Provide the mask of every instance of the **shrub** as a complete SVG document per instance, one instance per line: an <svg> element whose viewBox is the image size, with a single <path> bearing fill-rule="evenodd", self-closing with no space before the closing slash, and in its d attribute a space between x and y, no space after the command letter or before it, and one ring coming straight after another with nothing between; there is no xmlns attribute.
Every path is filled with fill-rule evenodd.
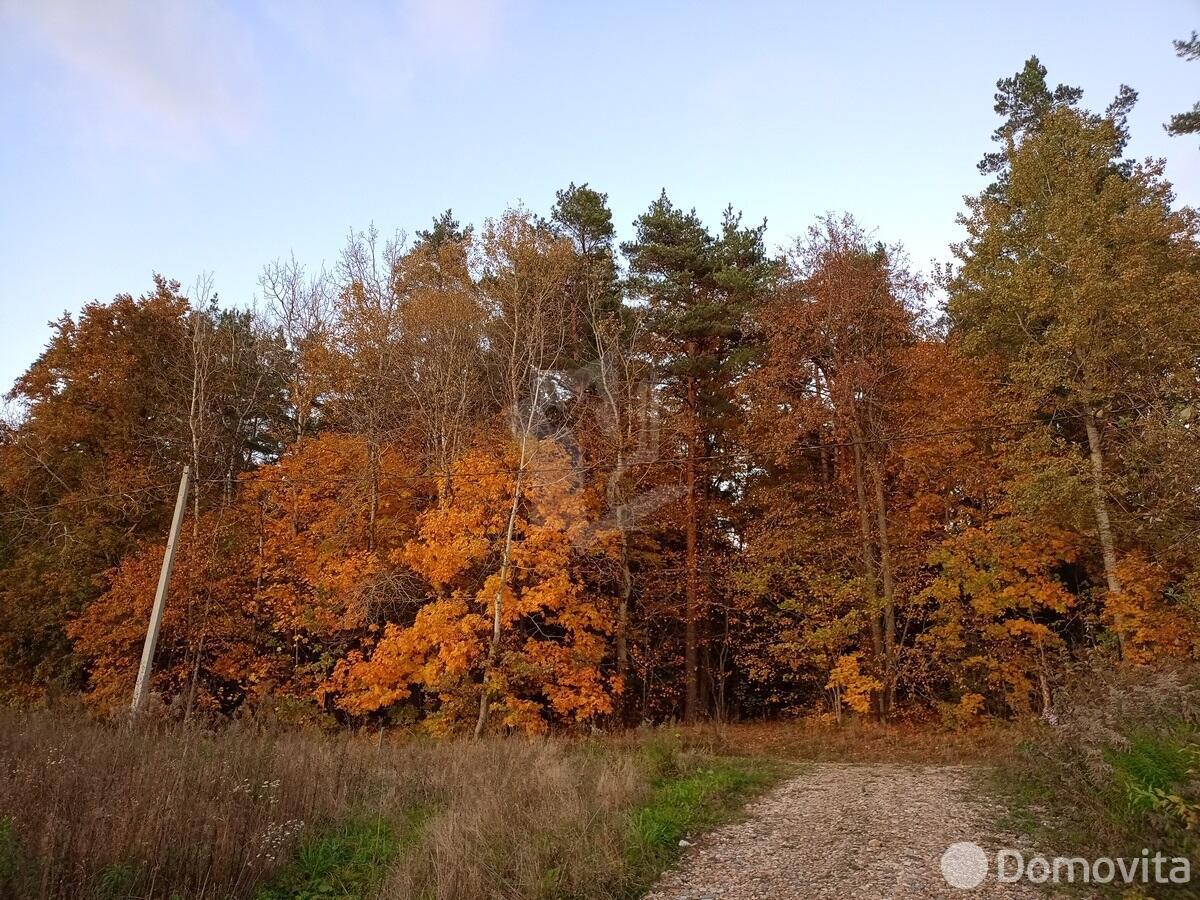
<svg viewBox="0 0 1200 900"><path fill-rule="evenodd" d="M1055 851L1097 856L1136 856L1147 847L1171 856L1196 856L1200 835L1200 671L1179 669L1162 670L1091 665L1076 670L1059 694L1057 724L1041 723L1000 771L999 785L1016 792L1019 803L1034 810L1025 824L1048 820L1050 833L1041 836Z"/></svg>

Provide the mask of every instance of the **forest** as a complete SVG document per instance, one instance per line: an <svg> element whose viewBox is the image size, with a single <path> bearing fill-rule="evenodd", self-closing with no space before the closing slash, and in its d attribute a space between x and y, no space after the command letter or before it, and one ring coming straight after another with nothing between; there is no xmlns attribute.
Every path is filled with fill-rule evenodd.
<svg viewBox="0 0 1200 900"><path fill-rule="evenodd" d="M979 163L981 191L967 200L951 262L927 276L850 214L825 214L783 253L766 246L766 222L728 207L714 223L663 190L620 242L605 192L587 182L565 186L547 212L514 207L472 226L447 211L410 235L353 230L328 266L284 256L264 266L256 305L219 301L208 278L187 286L158 275L145 293L94 301L54 321L48 345L12 387L0 433L0 691L18 705L79 696L101 716L128 710L182 468L192 481L153 671L154 709L165 718L211 721L250 716L302 723L415 727L441 736L615 729L636 723L810 716L906 721L1055 716L1059 687L1078 670L1178 666L1196 659L1200 625L1200 218L1176 202L1161 161L1126 158L1130 88L1099 113L1034 59L997 85L995 149Z"/></svg>

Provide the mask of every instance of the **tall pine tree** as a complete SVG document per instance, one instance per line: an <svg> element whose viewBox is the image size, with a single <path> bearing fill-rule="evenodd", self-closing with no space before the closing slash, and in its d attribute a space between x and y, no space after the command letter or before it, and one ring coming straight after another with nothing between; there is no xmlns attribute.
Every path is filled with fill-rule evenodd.
<svg viewBox="0 0 1200 900"><path fill-rule="evenodd" d="M708 614L713 584L702 571L701 557L708 554L711 565L717 546L730 540L720 514L720 493L731 489L733 461L726 440L730 418L735 417L734 388L749 361L748 321L752 306L774 272L763 245L765 223L747 229L731 208L726 210L720 235L714 238L694 212L675 207L664 191L635 222L636 238L621 247L629 260L631 289L637 301L644 304L664 402L677 421L683 459L684 571L684 719L692 722L701 711L700 633Z"/></svg>

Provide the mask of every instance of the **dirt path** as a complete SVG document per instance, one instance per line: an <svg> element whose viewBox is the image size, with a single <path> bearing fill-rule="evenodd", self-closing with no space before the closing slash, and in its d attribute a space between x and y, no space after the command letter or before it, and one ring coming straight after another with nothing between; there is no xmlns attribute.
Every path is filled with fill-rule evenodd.
<svg viewBox="0 0 1200 900"><path fill-rule="evenodd" d="M994 813L972 792L973 771L966 767L869 764L819 764L793 778L747 807L748 820L721 828L697 840L674 870L665 875L646 900L813 900L817 898L1029 898L1042 896L1031 884L999 884L994 879L995 849L1022 845L1012 836L993 833ZM952 843L970 841L982 845L994 869L977 889L969 891L949 886L940 866L943 854Z"/></svg>

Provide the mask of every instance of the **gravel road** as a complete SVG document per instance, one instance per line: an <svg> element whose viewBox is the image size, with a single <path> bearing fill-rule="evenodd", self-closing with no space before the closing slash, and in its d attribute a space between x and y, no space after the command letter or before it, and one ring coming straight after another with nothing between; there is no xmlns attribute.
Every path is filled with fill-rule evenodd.
<svg viewBox="0 0 1200 900"><path fill-rule="evenodd" d="M784 783L749 806L746 821L722 827L696 840L675 869L664 875L646 900L815 900L819 898L1026 898L1043 896L1032 884L997 884L993 870L975 890L950 887L939 866L944 852L955 842L972 841L984 847L991 862L997 848L1023 846L1014 836L993 833L994 812L971 789L974 773L969 767L872 764L819 764Z"/></svg>

